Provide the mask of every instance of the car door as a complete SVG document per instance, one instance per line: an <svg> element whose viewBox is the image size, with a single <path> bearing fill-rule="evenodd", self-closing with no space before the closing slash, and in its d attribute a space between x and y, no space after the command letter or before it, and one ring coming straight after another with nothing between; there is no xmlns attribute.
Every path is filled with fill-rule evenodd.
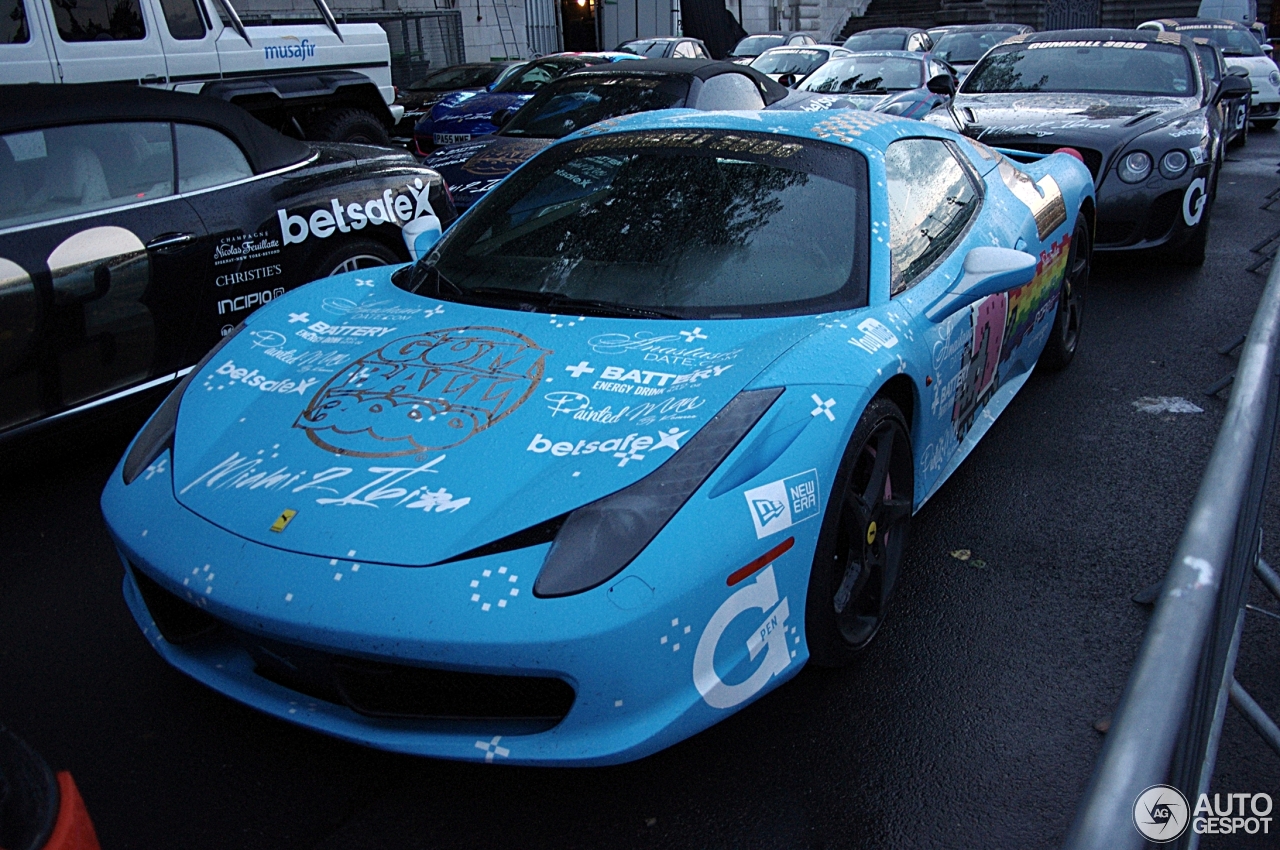
<svg viewBox="0 0 1280 850"><path fill-rule="evenodd" d="M132 392L156 379L164 379L184 365L192 306L189 292L205 275L194 258L208 250L204 228L192 207L175 192L171 125L163 122L122 122L49 128L0 136L0 377L0 431Z"/></svg>
<svg viewBox="0 0 1280 850"><path fill-rule="evenodd" d="M54 72L54 65L48 53L39 17L34 19L27 5L38 0L0 0L0 81L7 83L26 83L31 82L50 83L57 82Z"/></svg>
<svg viewBox="0 0 1280 850"><path fill-rule="evenodd" d="M216 42L216 32L203 3L198 0L155 0L151 8L159 10L157 27L164 53L169 84L177 90L198 92L205 82L220 77L220 66Z"/></svg>
<svg viewBox="0 0 1280 850"><path fill-rule="evenodd" d="M143 84L163 85L168 78L159 35L150 7L139 0L79 0L55 3L52 9L46 0L30 0L33 4L38 2L49 27L60 80L66 83L133 80Z"/></svg>

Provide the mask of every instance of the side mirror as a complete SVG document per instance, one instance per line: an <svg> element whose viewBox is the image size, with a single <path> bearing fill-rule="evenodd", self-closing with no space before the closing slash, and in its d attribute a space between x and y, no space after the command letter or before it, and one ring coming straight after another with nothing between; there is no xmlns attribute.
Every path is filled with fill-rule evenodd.
<svg viewBox="0 0 1280 850"><path fill-rule="evenodd" d="M406 223L402 228L402 237L414 262L427 255L436 242L441 238L442 232L441 222L433 213L427 213Z"/></svg>
<svg viewBox="0 0 1280 850"><path fill-rule="evenodd" d="M965 257L962 277L925 310L925 315L931 322L939 323L957 311L970 305L983 298L1028 284L1034 279L1038 258L1026 252L1005 248L983 246L971 249Z"/></svg>
<svg viewBox="0 0 1280 850"><path fill-rule="evenodd" d="M1260 45L1264 53L1268 55L1268 56L1272 55L1274 49L1272 45L1268 43L1264 43Z"/></svg>
<svg viewBox="0 0 1280 850"><path fill-rule="evenodd" d="M1247 79L1249 75L1248 68L1238 65L1233 65L1228 67L1228 76L1233 76Z"/></svg>
<svg viewBox="0 0 1280 850"><path fill-rule="evenodd" d="M780 76L778 80L779 84L789 88L794 87L797 81L795 73L787 73Z"/></svg>
<svg viewBox="0 0 1280 850"><path fill-rule="evenodd" d="M954 97L957 87L955 78L948 74L938 74L928 80L926 87L931 93L947 97Z"/></svg>
<svg viewBox="0 0 1280 850"><path fill-rule="evenodd" d="M497 110L490 116L490 121L496 128L500 129L508 122L511 116L511 109L503 107Z"/></svg>
<svg viewBox="0 0 1280 850"><path fill-rule="evenodd" d="M1219 84L1214 96L1214 103L1220 102L1224 99L1249 96L1252 91L1251 85L1247 80L1237 76L1226 76Z"/></svg>

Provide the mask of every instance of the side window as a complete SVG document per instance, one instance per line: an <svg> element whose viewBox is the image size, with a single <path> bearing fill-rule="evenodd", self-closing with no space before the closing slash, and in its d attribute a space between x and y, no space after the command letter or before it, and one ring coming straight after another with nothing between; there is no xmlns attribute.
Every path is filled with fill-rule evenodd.
<svg viewBox="0 0 1280 850"><path fill-rule="evenodd" d="M168 123L104 123L14 133L0 136L0 185L8 187L5 193L6 204L0 205L0 228L48 220L169 196L174 192L174 162L170 131Z"/></svg>
<svg viewBox="0 0 1280 850"><path fill-rule="evenodd" d="M695 58L710 59L712 58L706 48L700 44L695 44Z"/></svg>
<svg viewBox="0 0 1280 850"><path fill-rule="evenodd" d="M170 36L177 40L197 40L203 38L206 31L203 19L196 5L196 0L159 0Z"/></svg>
<svg viewBox="0 0 1280 850"><path fill-rule="evenodd" d="M27 25L23 0L0 0L0 44L14 44L25 43L30 40L30 34Z"/></svg>
<svg viewBox="0 0 1280 850"><path fill-rule="evenodd" d="M74 0L74 2L58 2L51 4L59 36L65 42L107 41L120 40L140 40L147 37L139 0Z"/></svg>
<svg viewBox="0 0 1280 850"><path fill-rule="evenodd" d="M971 178L944 141L929 139L907 139L891 144L885 154L885 161L890 218L891 295L897 295L917 283L928 269L947 252L961 234L978 205L979 194Z"/></svg>
<svg viewBox="0 0 1280 850"><path fill-rule="evenodd" d="M705 80L698 96L697 108L701 110L759 110L764 108L764 102L756 83L744 74L734 73L724 73Z"/></svg>
<svg viewBox="0 0 1280 850"><path fill-rule="evenodd" d="M674 54L674 58L695 58L695 53L692 42L678 42Z"/></svg>
<svg viewBox="0 0 1280 850"><path fill-rule="evenodd" d="M236 143L219 131L196 125L176 124L175 128L178 156L178 186L180 192L188 192L228 183L252 176L253 172L241 150Z"/></svg>

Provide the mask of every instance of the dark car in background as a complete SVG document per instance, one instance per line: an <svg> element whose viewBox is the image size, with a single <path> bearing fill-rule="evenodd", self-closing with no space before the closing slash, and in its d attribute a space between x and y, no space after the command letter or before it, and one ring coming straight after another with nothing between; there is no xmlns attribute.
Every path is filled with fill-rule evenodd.
<svg viewBox="0 0 1280 850"><path fill-rule="evenodd" d="M1224 97L1219 100L1218 107L1225 142L1229 147L1242 146L1247 143L1250 106L1250 93L1242 91L1238 96ZM1206 38L1193 38L1207 81L1205 88L1207 97L1215 92L1224 77L1232 75L1248 80L1248 68L1229 65L1220 49Z"/></svg>
<svg viewBox="0 0 1280 850"><path fill-rule="evenodd" d="M955 73L950 67L928 55L903 51L867 51L834 59L816 70L797 86L796 91L774 109L810 111L848 108L874 111L903 117L920 119L947 103L956 86Z"/></svg>
<svg viewBox="0 0 1280 850"><path fill-rule="evenodd" d="M768 49L775 47L797 45L811 45L816 44L817 40L812 33L772 31L748 36L740 40L726 58L732 61L747 63Z"/></svg>
<svg viewBox="0 0 1280 850"><path fill-rule="evenodd" d="M1199 18L1176 18L1150 21L1140 24L1139 29L1183 34L1192 38L1206 38L1220 48L1229 63L1247 69L1251 88L1250 121L1260 130L1272 130L1280 118L1280 69L1259 43L1250 29L1238 23L1227 20Z"/></svg>
<svg viewBox="0 0 1280 850"><path fill-rule="evenodd" d="M1014 35L1034 32L1034 28L1020 24L991 23L993 24L956 25L947 27L934 38L932 53L937 58L946 62L956 70L961 81L989 49Z"/></svg>
<svg viewBox="0 0 1280 850"><path fill-rule="evenodd" d="M462 91L479 91L497 81L501 74L519 63L508 61L503 62L467 63L456 65L435 71L403 88L398 90L395 102L405 108L404 115L393 131L394 137L406 139L412 138L414 127L429 109L450 93Z"/></svg>
<svg viewBox="0 0 1280 850"><path fill-rule="evenodd" d="M647 58L672 58L711 59L711 55L705 44L699 39L687 37L656 37L658 38L639 39L626 42L618 46L617 51L630 53Z"/></svg>
<svg viewBox="0 0 1280 850"><path fill-rule="evenodd" d="M849 52L838 46L822 44L789 46L770 48L750 62L749 66L788 87L794 87L816 70L832 59L847 57Z"/></svg>
<svg viewBox="0 0 1280 850"><path fill-rule="evenodd" d="M847 38L842 45L845 49L856 52L892 50L923 53L932 50L933 42L925 30L912 27L885 27L865 30L855 33Z"/></svg>
<svg viewBox="0 0 1280 850"><path fill-rule="evenodd" d="M298 141L275 132L236 106L214 98L135 86L62 84L52 98L49 85L0 86L0 439L175 381L256 308L317 277L410 259L400 228L421 217L434 214L446 226L456 215L438 174L419 165L409 153L360 145ZM342 325L342 304L335 304L333 314L304 316L290 332L261 337L264 355L313 370L305 382L328 371L327 354L292 333L319 321ZM245 380L262 392L287 390L259 383L245 369Z"/></svg>
<svg viewBox="0 0 1280 850"><path fill-rule="evenodd" d="M1066 146L1077 150L1093 175L1097 192L1096 250L1130 251L1160 248L1189 266L1203 264L1208 227L1224 145L1218 105L1223 99L1245 94L1248 85L1241 78L1228 75L1209 93L1193 41L1185 35L1138 30L1091 29L1018 35L991 49L961 85L950 110L936 110L928 120L948 126L959 120L961 133L1025 159L1034 159Z"/></svg>
<svg viewBox="0 0 1280 850"><path fill-rule="evenodd" d="M438 146L469 141L474 137L492 134L499 128L491 119L498 110L514 111L528 101L543 86L566 73L590 66L622 60L638 60L642 58L630 53L603 52L599 53L559 53L528 62L482 92L458 92L445 96L423 116L414 127L414 142L418 153L425 156Z"/></svg>
<svg viewBox="0 0 1280 850"><path fill-rule="evenodd" d="M553 81L510 117L497 133L478 141L442 148L426 158L424 164L441 173L459 209L468 208L513 170L552 142L582 128L607 119L640 112L676 108L711 110L759 110L786 98L788 90L765 75L738 63L712 60L662 59L579 70Z"/></svg>

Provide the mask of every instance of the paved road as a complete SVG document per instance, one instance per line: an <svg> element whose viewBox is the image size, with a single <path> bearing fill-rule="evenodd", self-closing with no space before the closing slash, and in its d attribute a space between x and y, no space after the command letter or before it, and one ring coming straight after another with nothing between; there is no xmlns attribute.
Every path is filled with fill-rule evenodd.
<svg viewBox="0 0 1280 850"><path fill-rule="evenodd" d="M267 718L204 689L162 663L139 634L120 599L121 571L98 516L97 495L125 443L130 423L76 436L59 460L34 452L0 483L0 715L58 766L74 772L106 848L272 848L665 848L1052 847L1060 845L1103 739L1092 724L1112 712L1149 616L1128 597L1163 575L1226 404L1199 392L1233 365L1214 348L1247 328L1264 280L1245 271L1249 246L1280 225L1280 212L1259 211L1260 196L1279 185L1280 134L1257 134L1224 171L1206 267L1192 272L1145 261L1102 264L1096 269L1080 354L1065 374L1035 376L963 467L918 516L896 603L876 646L854 670L804 670L794 681L709 731L640 763L605 769L533 770L413 759L356 748ZM1232 712L1227 722L1215 790L1280 794L1280 762ZM1280 714L1280 624L1252 617L1237 674L1267 707ZM1205 408L1201 414L1155 415L1138 412L1131 402L1143 396L1182 396ZM1276 563L1280 523L1274 504L1267 512L1266 549ZM1206 840L1205 847L1275 846L1269 840ZM985 568L948 555L969 548Z"/></svg>

